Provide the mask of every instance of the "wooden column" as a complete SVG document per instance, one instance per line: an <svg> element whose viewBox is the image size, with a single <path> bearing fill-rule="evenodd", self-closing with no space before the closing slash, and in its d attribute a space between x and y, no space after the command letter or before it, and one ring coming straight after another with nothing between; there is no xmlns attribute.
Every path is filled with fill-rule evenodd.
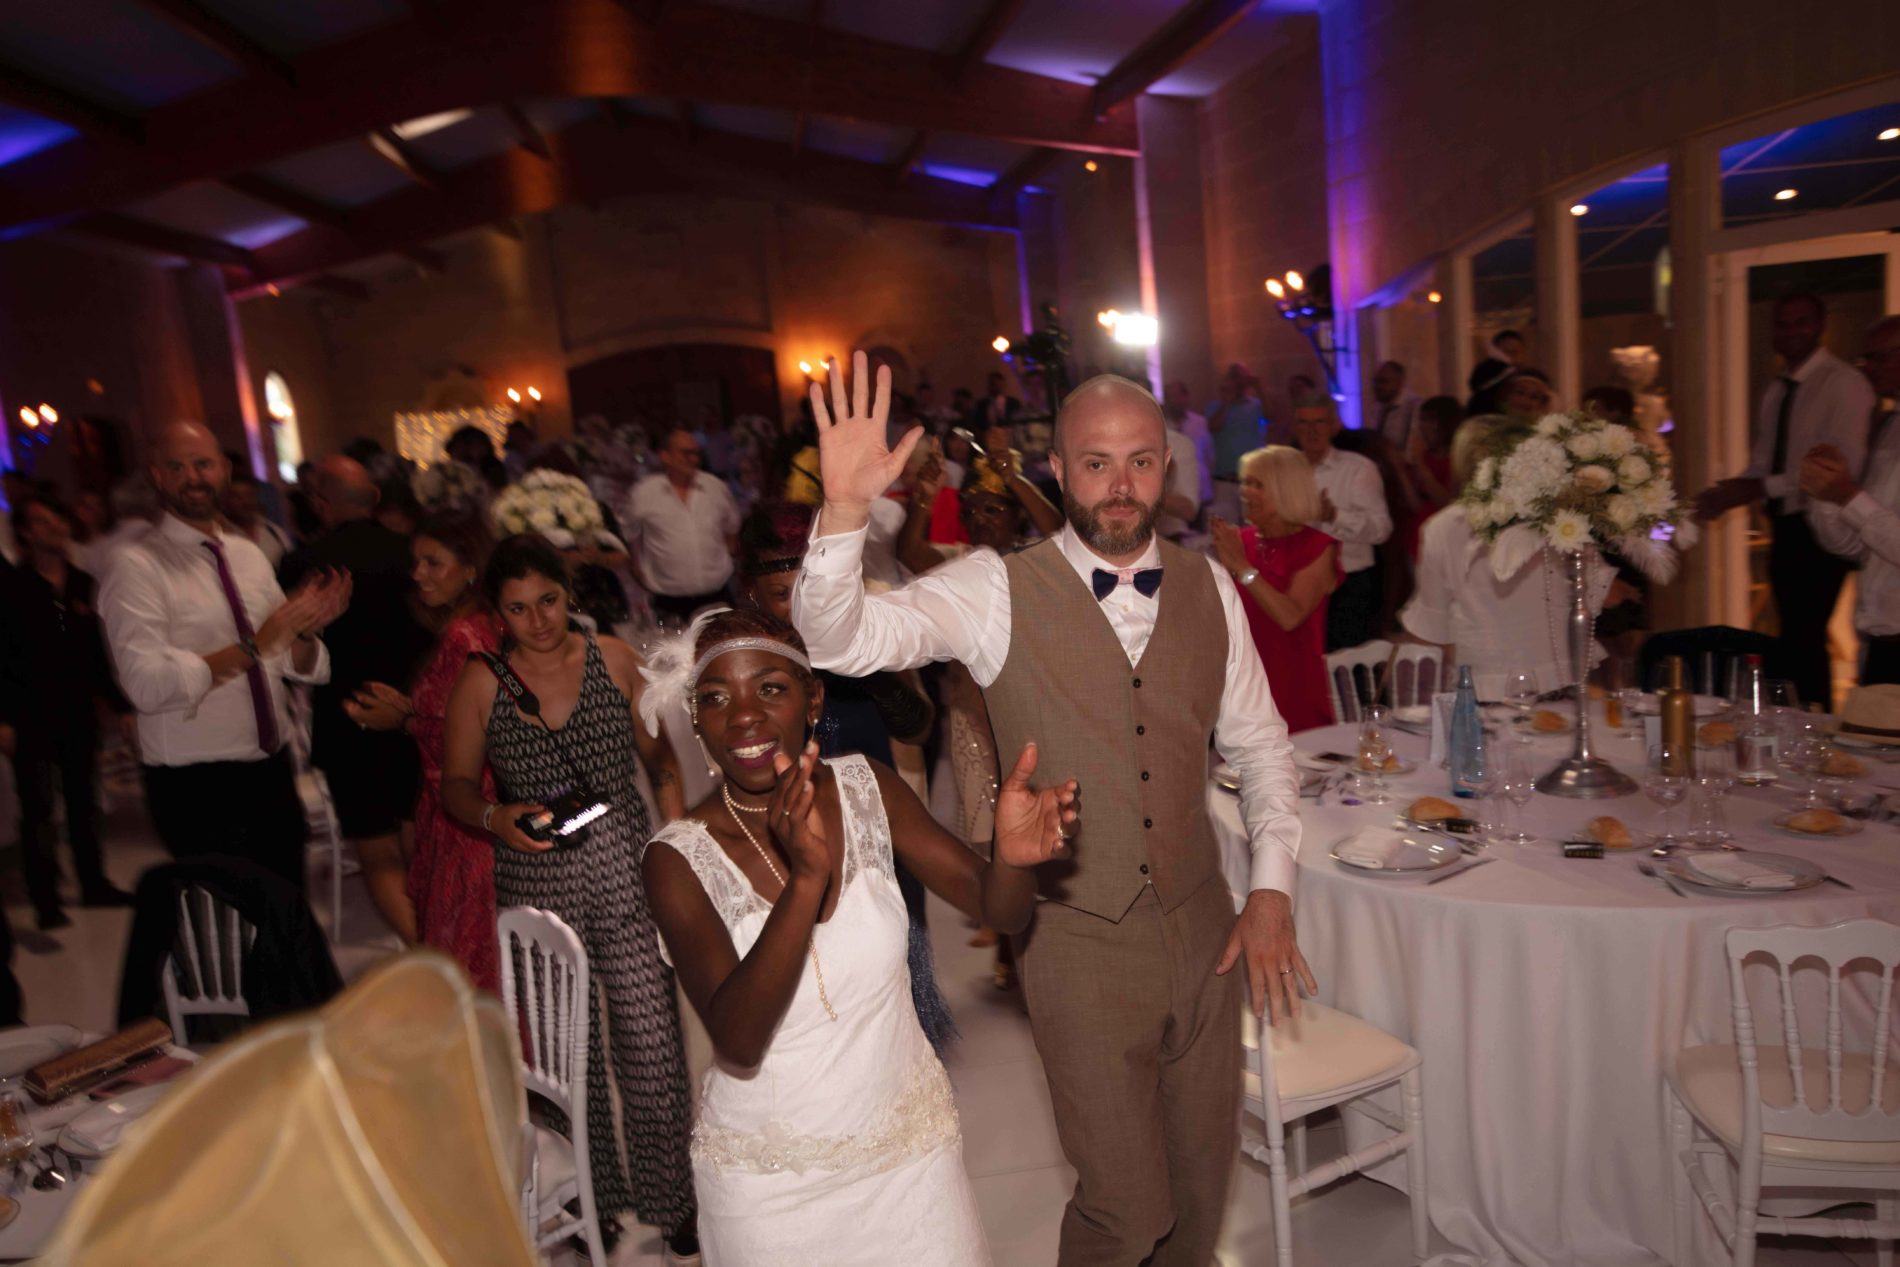
<svg viewBox="0 0 1900 1267"><path fill-rule="evenodd" d="M1570 199L1549 197L1539 199L1534 210L1537 340L1538 356L1562 407L1575 408L1582 393L1579 368L1580 352L1580 307L1576 220L1569 212Z"/></svg>

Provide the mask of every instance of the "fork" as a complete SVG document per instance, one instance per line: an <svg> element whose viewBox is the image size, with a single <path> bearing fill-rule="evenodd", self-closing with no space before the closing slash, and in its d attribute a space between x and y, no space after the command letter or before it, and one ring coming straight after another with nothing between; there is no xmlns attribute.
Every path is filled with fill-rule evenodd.
<svg viewBox="0 0 1900 1267"><path fill-rule="evenodd" d="M1653 879L1661 880L1678 897L1687 898L1689 895L1679 887L1673 878L1659 871L1649 861L1639 859L1638 868L1641 873Z"/></svg>

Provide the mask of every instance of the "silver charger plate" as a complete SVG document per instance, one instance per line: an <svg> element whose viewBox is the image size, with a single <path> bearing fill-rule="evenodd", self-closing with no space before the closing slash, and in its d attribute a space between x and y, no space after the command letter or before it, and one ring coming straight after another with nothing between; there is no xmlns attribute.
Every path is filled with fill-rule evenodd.
<svg viewBox="0 0 1900 1267"><path fill-rule="evenodd" d="M1772 866L1792 876L1795 882L1790 888L1749 888L1722 884L1695 869L1691 857L1676 855L1663 861L1664 869L1677 880L1699 890L1724 896L1772 897L1816 887L1825 881L1825 869L1808 860L1788 855L1751 851L1745 851L1739 855L1759 864Z"/></svg>
<svg viewBox="0 0 1900 1267"><path fill-rule="evenodd" d="M1338 864L1362 875L1386 877L1427 874L1455 864L1463 858L1463 851L1457 842L1444 837L1419 834L1402 837L1389 865L1374 867L1351 861L1340 856L1337 847L1351 837L1342 838L1329 855Z"/></svg>

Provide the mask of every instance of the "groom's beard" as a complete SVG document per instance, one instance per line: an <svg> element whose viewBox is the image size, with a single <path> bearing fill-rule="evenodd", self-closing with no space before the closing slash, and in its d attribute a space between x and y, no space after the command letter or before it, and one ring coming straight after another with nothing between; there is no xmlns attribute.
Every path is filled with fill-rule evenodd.
<svg viewBox="0 0 1900 1267"><path fill-rule="evenodd" d="M1142 549L1152 537L1160 509L1159 503L1145 504L1131 497L1109 497L1091 507L1082 506L1064 487L1063 504L1067 521L1092 549L1104 556L1123 555ZM1110 527L1100 517L1102 511L1121 508L1137 509L1140 516L1126 527Z"/></svg>

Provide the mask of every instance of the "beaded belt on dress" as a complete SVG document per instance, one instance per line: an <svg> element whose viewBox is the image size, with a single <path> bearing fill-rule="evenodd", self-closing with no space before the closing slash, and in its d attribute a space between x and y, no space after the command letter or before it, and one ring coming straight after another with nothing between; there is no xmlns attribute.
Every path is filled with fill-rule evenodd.
<svg viewBox="0 0 1900 1267"><path fill-rule="evenodd" d="M810 1135L795 1131L787 1123L772 1121L759 1132L738 1131L701 1122L694 1129L691 1152L694 1161L723 1169L758 1173L836 1171L864 1167L876 1171L889 1169L960 1139L959 1124L949 1079L934 1053L926 1053L914 1068L901 1095L863 1132L849 1135Z"/></svg>

